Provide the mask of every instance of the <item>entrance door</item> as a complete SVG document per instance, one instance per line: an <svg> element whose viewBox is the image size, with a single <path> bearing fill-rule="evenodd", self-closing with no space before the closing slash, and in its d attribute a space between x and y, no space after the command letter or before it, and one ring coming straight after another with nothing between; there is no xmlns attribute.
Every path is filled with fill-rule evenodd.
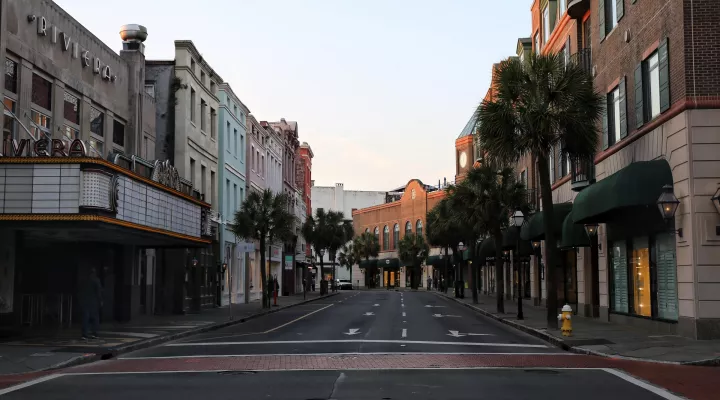
<svg viewBox="0 0 720 400"><path fill-rule="evenodd" d="M385 270L383 274L383 279L385 288L386 287L394 287L396 286L397 274L395 271L389 271Z"/></svg>

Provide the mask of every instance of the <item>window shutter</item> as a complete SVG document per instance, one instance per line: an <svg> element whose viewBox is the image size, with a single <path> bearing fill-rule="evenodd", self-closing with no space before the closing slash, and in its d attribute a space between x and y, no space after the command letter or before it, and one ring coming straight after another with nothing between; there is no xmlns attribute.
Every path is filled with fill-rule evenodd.
<svg viewBox="0 0 720 400"><path fill-rule="evenodd" d="M666 37L660 44L658 48L659 68L659 82L660 104L660 111L663 112L667 111L670 107L670 88L669 65L669 57L668 40Z"/></svg>
<svg viewBox="0 0 720 400"><path fill-rule="evenodd" d="M624 15L624 0L614 0L616 1L617 17L617 21L619 22L622 18Z"/></svg>
<svg viewBox="0 0 720 400"><path fill-rule="evenodd" d="M627 137L628 133L627 113L626 90L626 78L624 77L620 79L619 88L619 103L620 135L620 139Z"/></svg>
<svg viewBox="0 0 720 400"><path fill-rule="evenodd" d="M607 149L608 147L609 138L608 125L608 114L609 110L606 110L606 111L603 116L602 125L603 150Z"/></svg>
<svg viewBox="0 0 720 400"><path fill-rule="evenodd" d="M599 31L600 41L604 40L606 36L605 10L605 1L607 0L599 0L598 3L599 4L598 9L598 15Z"/></svg>
<svg viewBox="0 0 720 400"><path fill-rule="evenodd" d="M643 65L644 64L640 63L635 70L634 77L634 90L635 104L636 124L636 128L640 128L644 123L644 116L645 114L644 109L643 72Z"/></svg>

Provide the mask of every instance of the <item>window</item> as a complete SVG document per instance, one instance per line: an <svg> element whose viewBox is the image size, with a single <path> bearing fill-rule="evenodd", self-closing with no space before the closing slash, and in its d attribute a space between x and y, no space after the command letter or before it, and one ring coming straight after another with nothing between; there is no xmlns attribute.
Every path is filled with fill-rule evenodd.
<svg viewBox="0 0 720 400"><path fill-rule="evenodd" d="M245 148L246 148L245 144L245 140L244 135L240 135L240 158L241 162L245 162Z"/></svg>
<svg viewBox="0 0 720 400"><path fill-rule="evenodd" d="M226 126L224 134L226 138L226 147L228 152L232 151L231 150L231 141L229 133L231 128L230 122L228 120L226 123Z"/></svg>
<svg viewBox="0 0 720 400"><path fill-rule="evenodd" d="M200 81L204 86L205 84L205 75L204 71L201 71L200 77Z"/></svg>
<svg viewBox="0 0 720 400"><path fill-rule="evenodd" d="M17 63L14 61L6 58L5 69L5 84L4 86L6 90L12 93L17 93L18 73Z"/></svg>
<svg viewBox="0 0 720 400"><path fill-rule="evenodd" d="M210 83L210 92L213 94L215 94L216 88L215 82L211 80Z"/></svg>
<svg viewBox="0 0 720 400"><path fill-rule="evenodd" d="M265 163L265 156L263 155L261 155L261 164L259 167L260 174L264 176L265 172L265 167L264 169Z"/></svg>
<svg viewBox="0 0 720 400"><path fill-rule="evenodd" d="M91 123L90 125L91 129L91 133L99 137L104 137L104 113L93 107L91 107L90 114Z"/></svg>
<svg viewBox="0 0 720 400"><path fill-rule="evenodd" d="M611 145L619 141L620 139L620 131L621 127L620 114L620 89L619 87L610 92L609 104L609 110L612 110L609 114L611 121L611 130L609 133L609 140L608 144Z"/></svg>
<svg viewBox="0 0 720 400"><path fill-rule="evenodd" d="M411 234L412 230L412 223L411 225L410 221L407 221L405 225L405 236Z"/></svg>
<svg viewBox="0 0 720 400"><path fill-rule="evenodd" d="M230 213L230 217L231 219L234 213L234 212L238 210L238 188L237 184L233 184L233 191L234 195L233 208L231 214Z"/></svg>
<svg viewBox="0 0 720 400"><path fill-rule="evenodd" d="M80 138L79 123L79 100L77 97L66 91L64 94L64 106L63 111L65 123L63 127L63 135L66 139L71 141Z"/></svg>
<svg viewBox="0 0 720 400"><path fill-rule="evenodd" d="M399 224L396 223L394 226L393 231L393 249L397 249L398 244L399 240L399 236L400 232Z"/></svg>
<svg viewBox="0 0 720 400"><path fill-rule="evenodd" d="M191 88L190 97L190 118L191 122L196 122L196 113L195 106L196 98L196 94L195 90Z"/></svg>
<svg viewBox="0 0 720 400"><path fill-rule="evenodd" d="M675 240L674 233L662 232L660 233L637 237L629 237L624 240L617 240L610 243L610 261L609 265L611 269L610 296L610 308L612 312L677 321L678 315L677 273Z"/></svg>
<svg viewBox="0 0 720 400"><path fill-rule="evenodd" d="M615 28L624 15L624 0L598 0L598 9L599 33L601 41Z"/></svg>
<svg viewBox="0 0 720 400"><path fill-rule="evenodd" d="M543 27L542 25L543 33L543 45L547 44L551 30L550 23L550 18L549 7L546 7L543 11Z"/></svg>
<svg viewBox="0 0 720 400"><path fill-rule="evenodd" d="M210 108L210 130L212 140L217 138L217 118L216 110L212 108Z"/></svg>
<svg viewBox="0 0 720 400"><path fill-rule="evenodd" d="M193 188L196 188L196 173L195 175L196 169L196 163L194 159L190 158L190 179L191 183L193 186Z"/></svg>
<svg viewBox="0 0 720 400"><path fill-rule="evenodd" d="M561 17L565 14L567 5L567 0L558 0L559 6L559 16Z"/></svg>
<svg viewBox="0 0 720 400"><path fill-rule="evenodd" d="M203 200L209 202L209 196L207 196L206 181L207 183L206 171L206 167L207 166L201 165L201 186L200 191L203 196Z"/></svg>
<svg viewBox="0 0 720 400"><path fill-rule="evenodd" d="M251 146L251 164L250 162L251 170L255 171L254 170L255 166L255 153L254 146Z"/></svg>
<svg viewBox="0 0 720 400"><path fill-rule="evenodd" d="M237 156L238 148L238 133L237 129L233 129L233 153L236 157Z"/></svg>
<svg viewBox="0 0 720 400"><path fill-rule="evenodd" d="M519 179L521 184L525 187L527 187L527 169L524 169L520 174Z"/></svg>
<svg viewBox="0 0 720 400"><path fill-rule="evenodd" d="M376 227L374 229L374 235L375 237L378 241L379 243L379 229L380 228Z"/></svg>
<svg viewBox="0 0 720 400"><path fill-rule="evenodd" d="M563 59L566 66L569 65L570 61L571 43L570 37L568 37L568 38L565 45L563 49Z"/></svg>
<svg viewBox="0 0 720 400"><path fill-rule="evenodd" d="M651 120L660 114L660 78L659 57L658 52L656 52L647 59L647 66L648 72L647 74L649 86L647 92L648 92L649 106L648 108Z"/></svg>
<svg viewBox="0 0 720 400"><path fill-rule="evenodd" d="M52 86L51 82L47 80L36 74L32 74L32 90L31 97L32 103L49 111L53 110L52 109Z"/></svg>
<svg viewBox="0 0 720 400"><path fill-rule="evenodd" d="M609 4L609 23L608 32L612 30L617 24L618 15L617 2L616 0L605 0L610 3Z"/></svg>
<svg viewBox="0 0 720 400"><path fill-rule="evenodd" d="M224 211L226 215L226 220L231 214L231 193L230 191L231 187L231 183L229 179L226 179L226 187L225 189L226 193L225 198L226 196L225 206L225 210Z"/></svg>
<svg viewBox="0 0 720 400"><path fill-rule="evenodd" d="M417 220L416 223L416 233L418 236L422 236L423 232L423 225L421 220Z"/></svg>
<svg viewBox="0 0 720 400"><path fill-rule="evenodd" d="M51 118L43 113L35 110L31 110L31 120L34 130L34 134L38 139L44 135L48 137L52 137L51 126Z"/></svg>
<svg viewBox="0 0 720 400"><path fill-rule="evenodd" d="M116 120L113 120L113 144L124 147L125 139L125 126L120 122Z"/></svg>
<svg viewBox="0 0 720 400"><path fill-rule="evenodd" d="M153 84L145 84L144 89L145 87L145 93L147 94L154 99L155 97L155 85Z"/></svg>
<svg viewBox="0 0 720 400"><path fill-rule="evenodd" d="M389 250L389 227L386 225L385 224L383 231L383 250Z"/></svg>
<svg viewBox="0 0 720 400"><path fill-rule="evenodd" d="M238 109L236 105L233 105L233 113L236 117L238 114Z"/></svg>
<svg viewBox="0 0 720 400"><path fill-rule="evenodd" d="M202 99L201 98L200 105L200 114L201 112L200 119L200 127L201 131L206 132L207 126L206 127L207 122L207 118L206 113L207 103Z"/></svg>
<svg viewBox="0 0 720 400"><path fill-rule="evenodd" d="M4 103L3 136L3 144L6 140L10 140L16 138L16 124L15 119L12 114L16 113L16 102L6 96L4 99Z"/></svg>
<svg viewBox="0 0 720 400"><path fill-rule="evenodd" d="M191 60L190 67L192 74L196 73L196 63L194 59L192 57Z"/></svg>
<svg viewBox="0 0 720 400"><path fill-rule="evenodd" d="M534 53L539 54L540 52L540 39L539 32L536 32L534 36Z"/></svg>

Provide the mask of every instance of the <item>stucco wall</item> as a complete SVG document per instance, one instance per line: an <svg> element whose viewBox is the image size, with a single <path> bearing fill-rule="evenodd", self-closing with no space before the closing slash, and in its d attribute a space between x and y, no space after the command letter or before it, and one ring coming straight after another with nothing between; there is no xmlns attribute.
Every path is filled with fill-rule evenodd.
<svg viewBox="0 0 720 400"><path fill-rule="evenodd" d="M345 190L343 183L337 183L334 187L316 186L311 186L311 197L312 201L313 215L315 214L318 208L322 208L326 210L341 211L347 219L352 218L352 210L365 208L384 203L385 197L385 192L377 191L361 191Z"/></svg>

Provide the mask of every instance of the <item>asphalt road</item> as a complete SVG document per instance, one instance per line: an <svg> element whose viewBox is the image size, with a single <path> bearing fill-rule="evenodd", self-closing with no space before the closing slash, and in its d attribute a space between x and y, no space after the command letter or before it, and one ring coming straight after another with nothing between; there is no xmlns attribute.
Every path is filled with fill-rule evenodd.
<svg viewBox="0 0 720 400"><path fill-rule="evenodd" d="M200 398L287 399L311 400L318 399L546 399L567 398L633 400L679 398L621 372L602 367L592 358L568 354L537 339L475 313L459 304L428 292L360 291L349 292L285 310L219 330L127 354L117 359L69 369L12 390L0 390L0 397L24 400L93 398L114 399L196 399Z"/></svg>

